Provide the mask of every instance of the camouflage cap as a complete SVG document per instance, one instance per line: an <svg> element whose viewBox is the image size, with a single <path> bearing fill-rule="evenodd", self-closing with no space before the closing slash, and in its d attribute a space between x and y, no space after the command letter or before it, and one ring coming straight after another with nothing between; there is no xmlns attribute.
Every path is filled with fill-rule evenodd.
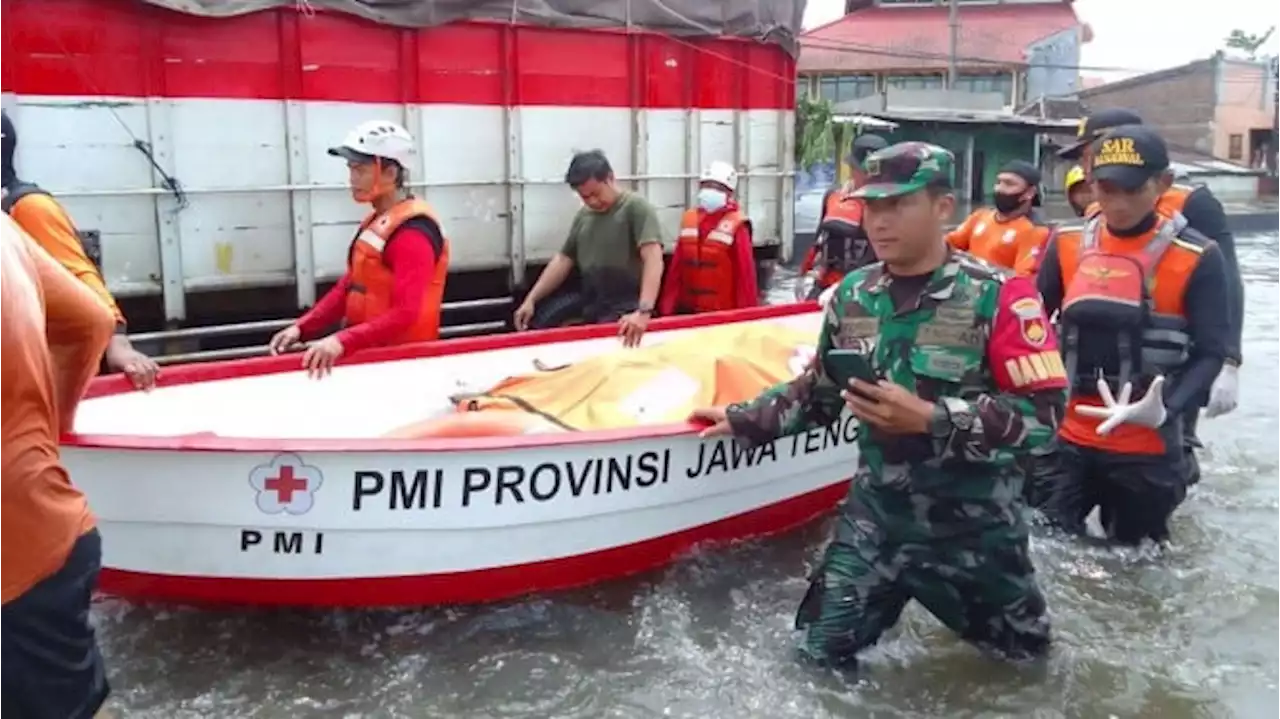
<svg viewBox="0 0 1280 719"><path fill-rule="evenodd" d="M853 192L851 196L871 199L893 197L915 193L931 185L950 186L955 155L946 149L926 142L902 142L878 151L867 157L864 165L868 176L866 183Z"/></svg>

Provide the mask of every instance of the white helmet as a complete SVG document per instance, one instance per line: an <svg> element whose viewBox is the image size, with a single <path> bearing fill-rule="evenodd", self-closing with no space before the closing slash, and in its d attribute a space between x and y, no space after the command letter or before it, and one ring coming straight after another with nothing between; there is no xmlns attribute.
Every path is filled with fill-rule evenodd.
<svg viewBox="0 0 1280 719"><path fill-rule="evenodd" d="M371 156L395 161L403 167L408 168L415 153L414 140L407 130L395 122L373 120L362 123L347 134L341 145L329 149L327 153L352 161L360 162L368 160Z"/></svg>
<svg viewBox="0 0 1280 719"><path fill-rule="evenodd" d="M736 188L738 180L738 173L732 165L726 162L720 161L715 161L710 164L708 168L704 171L701 177L701 182L714 182L726 187L731 191L736 192Z"/></svg>

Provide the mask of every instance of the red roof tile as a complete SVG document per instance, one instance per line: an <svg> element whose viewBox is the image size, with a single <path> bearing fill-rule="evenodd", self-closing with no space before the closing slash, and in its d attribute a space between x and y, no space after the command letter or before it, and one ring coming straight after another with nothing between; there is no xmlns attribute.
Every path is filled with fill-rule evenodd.
<svg viewBox="0 0 1280 719"><path fill-rule="evenodd" d="M856 11L833 23L816 28L801 35L802 50L798 65L800 72L878 72L890 70L946 69L949 46L948 6L921 7L873 7ZM1081 24L1068 0L1061 2L1038 4L960 5L959 65L963 67L992 67L986 63L965 62L964 58L980 58L1013 65L1025 63L1025 49L1036 41Z"/></svg>

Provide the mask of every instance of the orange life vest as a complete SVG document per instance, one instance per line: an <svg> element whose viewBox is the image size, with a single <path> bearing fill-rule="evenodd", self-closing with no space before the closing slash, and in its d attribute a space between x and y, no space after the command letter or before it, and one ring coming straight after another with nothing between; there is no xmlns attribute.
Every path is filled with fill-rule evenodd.
<svg viewBox="0 0 1280 719"><path fill-rule="evenodd" d="M1083 232L1060 236L1058 244L1064 295L1061 312L1064 363L1070 384L1071 405L1060 429L1062 437L1074 443L1125 454L1162 454L1166 446L1160 431L1123 424L1105 437L1096 435L1097 419L1084 417L1072 409L1079 403L1098 405L1097 380L1104 379L1117 397L1125 383L1134 384L1134 400L1141 397L1150 381L1159 375L1175 375L1188 359L1191 344L1183 301L1187 283L1209 241L1187 229L1185 218L1176 213L1173 218L1163 219L1144 245L1133 249L1124 245L1134 241L1108 236L1100 216L1090 219ZM1082 351L1089 355L1091 367L1082 367Z"/></svg>
<svg viewBox="0 0 1280 719"><path fill-rule="evenodd" d="M738 228L745 223L750 227L750 222L737 211L728 211L703 237L700 227L700 212L689 208L682 216L678 242L683 263L679 296L676 304L681 311L698 313L728 310L736 308L736 284L739 280L736 275L734 264L734 241Z"/></svg>
<svg viewBox="0 0 1280 719"><path fill-rule="evenodd" d="M422 200L410 197L380 215L372 211L361 224L349 251L350 286L346 298L345 321L348 326L361 324L384 314L391 308L394 276L384 257L384 250L398 229L412 218L425 217L440 225L431 207ZM433 275L421 300L417 319L392 343L401 344L439 339L441 308L449 261L449 242L443 237L443 243L437 257Z"/></svg>
<svg viewBox="0 0 1280 719"><path fill-rule="evenodd" d="M828 194L823 217L818 229L818 240L821 248L823 268L817 284L824 289L837 283L849 272L876 260L862 225L865 203L862 199L850 197L842 188Z"/></svg>

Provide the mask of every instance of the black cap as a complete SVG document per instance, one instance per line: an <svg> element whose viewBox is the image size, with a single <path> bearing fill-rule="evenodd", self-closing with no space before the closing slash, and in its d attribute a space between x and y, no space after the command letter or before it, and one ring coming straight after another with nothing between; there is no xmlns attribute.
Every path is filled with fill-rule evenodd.
<svg viewBox="0 0 1280 719"><path fill-rule="evenodd" d="M1006 173L1015 175L1021 178L1037 191L1032 201L1032 206L1041 206L1041 199L1040 184L1042 180L1042 173L1034 164L1021 160L1013 160L1008 162L999 169L997 175Z"/></svg>
<svg viewBox="0 0 1280 719"><path fill-rule="evenodd" d="M883 137L873 134L864 134L859 136L853 141L850 153L846 159L847 164L861 166L867 156L874 152L887 148L889 144Z"/></svg>
<svg viewBox="0 0 1280 719"><path fill-rule="evenodd" d="M1121 108L1099 110L1080 121L1076 142L1058 152L1058 156L1064 159L1073 160L1079 159L1085 147L1098 138L1104 130L1124 125L1141 125L1145 123L1139 115L1132 111Z"/></svg>
<svg viewBox="0 0 1280 719"><path fill-rule="evenodd" d="M1149 127L1141 125L1125 125L1108 130L1096 141L1092 153L1090 175L1093 181L1113 183L1127 190L1134 190L1153 177L1165 172L1169 166L1169 158L1166 144L1159 134Z"/></svg>

